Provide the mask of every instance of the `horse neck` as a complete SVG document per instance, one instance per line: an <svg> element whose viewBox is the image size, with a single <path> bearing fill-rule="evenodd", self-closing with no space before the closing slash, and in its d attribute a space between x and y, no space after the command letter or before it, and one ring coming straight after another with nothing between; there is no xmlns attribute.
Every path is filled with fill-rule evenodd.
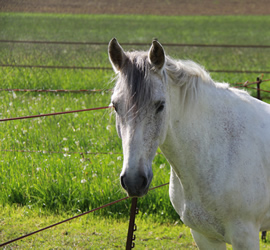
<svg viewBox="0 0 270 250"><path fill-rule="evenodd" d="M198 123L198 119L203 120L202 114L207 113L222 101L222 98L220 98L220 95L224 94L222 88L218 88L216 84L211 79L207 82L198 76L191 76L189 82L184 84L179 83L175 83L169 80L168 88L170 108L170 122L173 123L176 119L179 124L183 125L188 124L188 128L190 128L190 123L192 123L192 120L197 121L196 124Z"/></svg>
<svg viewBox="0 0 270 250"><path fill-rule="evenodd" d="M201 155L207 153L207 148L202 146L203 144L207 143L211 128L209 124L209 116L212 116L211 112L216 105L220 105L217 90L214 85L206 84L197 92L196 100L192 100L192 103L187 100L183 104L183 95L179 86L173 83L169 83L169 90L168 88L170 102L167 135L165 142L160 147L162 151L179 177L185 182L187 186L191 185L192 181L196 181L196 173L200 179L200 165L199 163ZM217 95L214 99L215 93Z"/></svg>

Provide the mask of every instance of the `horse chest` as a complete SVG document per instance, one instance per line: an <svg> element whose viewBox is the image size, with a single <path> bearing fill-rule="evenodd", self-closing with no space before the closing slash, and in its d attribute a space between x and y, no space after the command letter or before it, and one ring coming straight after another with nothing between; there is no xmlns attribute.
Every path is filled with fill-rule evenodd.
<svg viewBox="0 0 270 250"><path fill-rule="evenodd" d="M225 232L224 226L223 226L221 221L220 221L213 215L209 212L204 209L203 208L203 207L198 204L186 203L183 213L183 222L188 226L196 231L209 236L210 237L216 238L223 239Z"/></svg>

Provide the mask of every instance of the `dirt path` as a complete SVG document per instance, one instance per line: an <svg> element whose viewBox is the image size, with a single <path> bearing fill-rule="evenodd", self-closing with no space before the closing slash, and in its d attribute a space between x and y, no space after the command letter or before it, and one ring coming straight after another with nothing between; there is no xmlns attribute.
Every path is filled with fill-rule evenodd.
<svg viewBox="0 0 270 250"><path fill-rule="evenodd" d="M36 12L59 13L71 13L94 14L142 14L165 15L270 15L270 0L203 0L140 0L96 0L45 0L0 0L0 11L11 12Z"/></svg>

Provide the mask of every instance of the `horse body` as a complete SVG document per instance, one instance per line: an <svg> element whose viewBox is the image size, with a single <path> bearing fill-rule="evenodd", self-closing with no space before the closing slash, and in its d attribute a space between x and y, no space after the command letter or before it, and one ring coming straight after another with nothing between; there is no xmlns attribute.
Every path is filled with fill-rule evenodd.
<svg viewBox="0 0 270 250"><path fill-rule="evenodd" d="M176 115L179 111L179 95L173 88L170 94L172 103L170 109L172 114L166 140L160 147L172 167L170 186L170 198L176 210L186 225L199 232L209 237L232 243L227 227L232 227L231 223L239 222L245 224L251 222L257 225L259 231L269 229L270 181L270 159L269 155L270 139L269 106L251 97L244 92L228 88L224 89L215 87L214 92L206 91L209 95L200 100L186 114Z"/></svg>
<svg viewBox="0 0 270 250"><path fill-rule="evenodd" d="M116 110L117 129L123 144L124 162L121 177L121 184L130 196L141 196L146 194L153 176L151 166L156 151L159 146L171 165L170 187L169 191L172 204L184 223L192 229L192 233L197 245L201 249L226 249L225 242L232 244L234 249L259 249L259 230L270 230L270 156L269 152L270 144L270 106L249 96L246 92L235 89L229 88L227 84L215 83L205 71L198 65L191 62L177 61L165 56L164 50L158 42L154 41L148 53L142 52L126 53L114 38L110 43L109 50L110 59L114 68L118 75L118 79L112 98L112 103Z"/></svg>

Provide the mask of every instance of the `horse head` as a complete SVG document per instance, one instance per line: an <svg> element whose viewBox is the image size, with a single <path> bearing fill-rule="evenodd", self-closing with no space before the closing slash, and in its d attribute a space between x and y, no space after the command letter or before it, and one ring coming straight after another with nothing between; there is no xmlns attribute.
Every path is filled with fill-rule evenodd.
<svg viewBox="0 0 270 250"><path fill-rule="evenodd" d="M166 73L164 68L166 59L164 49L158 41L153 41L150 50L146 52L132 51L134 52L125 52L119 44L116 39L111 39L108 49L110 61L117 75L117 79L113 94L111 98L111 105L114 107L116 116L116 126L118 134L122 141L123 153L124 156L123 167L120 177L122 187L126 190L129 196L134 197L144 196L147 192L153 176L152 169L152 162L158 147L165 140L166 134L166 117L168 114L168 101Z"/></svg>

